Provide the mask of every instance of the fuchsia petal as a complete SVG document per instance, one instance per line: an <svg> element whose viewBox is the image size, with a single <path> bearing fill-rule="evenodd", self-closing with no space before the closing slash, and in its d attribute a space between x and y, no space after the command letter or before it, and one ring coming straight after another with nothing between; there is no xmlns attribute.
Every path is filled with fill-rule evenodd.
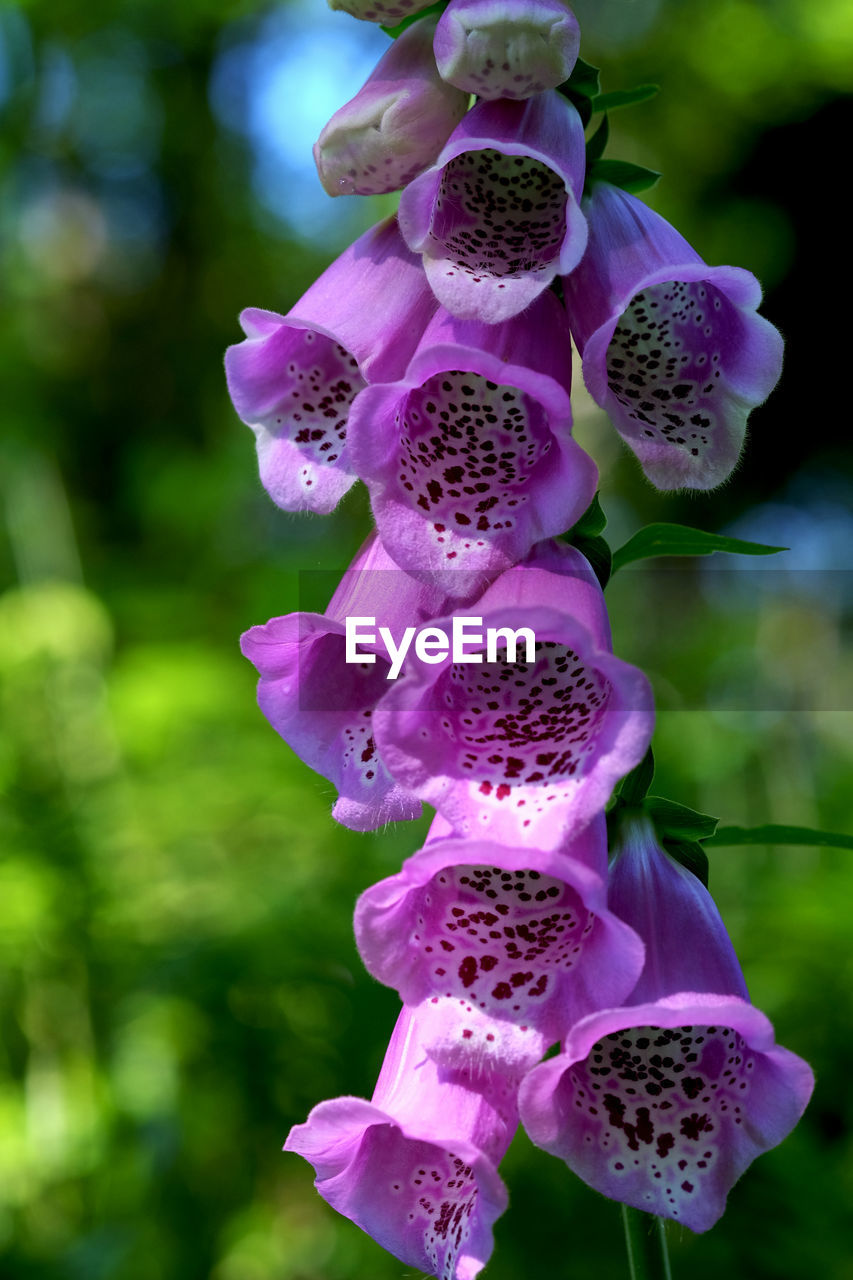
<svg viewBox="0 0 853 1280"><path fill-rule="evenodd" d="M402 194L399 210L400 229L411 250L423 253L427 278L440 303L456 316L497 323L521 312L550 284L557 272L568 273L579 261L586 245L587 227L577 202L583 186L585 151L583 127L576 109L555 90L520 102L481 102L469 111L452 135L434 166L411 183Z"/></svg>
<svg viewBox="0 0 853 1280"><path fill-rule="evenodd" d="M405 626L422 624L445 604L445 597L402 572L391 560L375 533L369 538L338 586L326 615L300 613L274 619L243 634L241 649L259 671L258 700L262 711L279 734L308 765L331 780L340 794L332 813L338 821L357 830L369 830L390 821L418 817L421 804L391 778L376 751L372 730L373 708L387 690L388 655L381 643L359 645L360 651L376 654L375 664L345 662L345 617L372 616L398 636Z"/></svg>
<svg viewBox="0 0 853 1280"><path fill-rule="evenodd" d="M687 992L654 1002L590 1015L571 1031L562 1054L533 1069L523 1082L520 1095L521 1116L532 1141L565 1160L584 1181L606 1195L649 1212L674 1219L699 1232L707 1230L723 1213L728 1192L755 1157L782 1141L798 1121L813 1090L813 1075L804 1060L773 1043L772 1027L762 1013L736 997Z"/></svg>
<svg viewBox="0 0 853 1280"><path fill-rule="evenodd" d="M616 428L637 455L648 478L660 488L711 488L728 478L740 455L749 411L766 399L780 375L783 343L778 331L755 311L762 297L758 283L749 272L733 267L709 267L671 226L634 196L609 185L597 182L584 206L589 222L589 247L579 267L564 282L564 295L573 333L583 357L584 378L595 401L608 412Z"/></svg>
<svg viewBox="0 0 853 1280"><path fill-rule="evenodd" d="M356 18L392 27L397 25L400 21L414 14L426 7L423 0L327 0L330 9L344 11Z"/></svg>
<svg viewBox="0 0 853 1280"><path fill-rule="evenodd" d="M568 79L577 59L580 43L580 28L571 10L560 0L452 0L439 21L435 37L435 58L441 75L452 84L485 100L504 99L524 99L553 88Z"/></svg>
<svg viewBox="0 0 853 1280"><path fill-rule="evenodd" d="M444 1280L472 1280L492 1253L492 1224L505 1208L508 1196L495 1168L508 1145L516 1125L514 1094L500 1077L475 1081L437 1066L424 1052L417 1015L404 1008L397 1023L372 1102L350 1097L323 1102L313 1109L306 1123L292 1128L284 1148L302 1155L315 1166L317 1191L338 1211L348 1217L403 1263Z"/></svg>
<svg viewBox="0 0 853 1280"><path fill-rule="evenodd" d="M529 628L536 638L535 661L507 661L499 648L496 662L473 660L484 655L485 644L470 643L467 662L454 664L449 657L431 666L411 666L383 698L374 715L374 729L383 760L400 785L431 804L451 823L458 834L479 836L515 846L529 844L545 850L562 847L604 808L616 781L641 760L651 737L653 718L651 690L642 672L599 648L591 632L560 601L566 586L557 574L551 576L548 605L508 608L515 570L501 577L476 604L456 614L482 620L472 628L484 635L487 627ZM452 623L448 618L434 623L448 631Z"/></svg>
<svg viewBox="0 0 853 1280"><path fill-rule="evenodd" d="M572 846L571 856L460 839L432 841L403 865L402 871L367 890L358 901L355 916L356 939L366 968L379 980L396 989L407 1005L428 1001L432 1032L424 1037L431 1056L443 1063L471 1070L495 1069L518 1080L573 1023L588 1013L624 999L636 981L643 963L643 948L636 934L607 910L602 871L606 870L606 832L603 814Z"/></svg>
<svg viewBox="0 0 853 1280"><path fill-rule="evenodd" d="M561 1054L536 1067L523 1081L519 1100L523 1121L533 1141L561 1158L588 1184L613 1198L704 1232L723 1214L728 1191L756 1156L782 1141L799 1119L814 1087L811 1069L799 1057L775 1045L771 1023L749 1001L731 944L707 889L660 848L647 818L630 825L628 837L616 855L612 904L646 942L646 966L629 1004L586 1016L569 1032Z"/></svg>
<svg viewBox="0 0 853 1280"><path fill-rule="evenodd" d="M392 43L354 99L338 110L321 132L313 152L321 182L329 195L386 193L400 189L432 163L468 108L468 94L449 84L437 72L432 46L437 20L434 14L418 19Z"/></svg>
<svg viewBox="0 0 853 1280"><path fill-rule="evenodd" d="M354 401L348 430L353 465L368 487L379 532L399 563L410 572L426 570L451 594L468 597L486 581L523 558L534 543L568 529L593 499L597 478L596 466L571 438L569 335L558 302L548 293L537 300L525 315L495 326L455 319L442 309L434 316L404 376L394 383L369 387Z"/></svg>
<svg viewBox="0 0 853 1280"><path fill-rule="evenodd" d="M369 230L325 271L286 317L252 308L240 315L246 340L227 349L225 361L228 386L237 413L255 431L261 480L273 500L286 510L331 511L356 479L347 451L347 420L352 400L367 381L391 379L402 374L435 305L418 260L403 245L393 218Z"/></svg>

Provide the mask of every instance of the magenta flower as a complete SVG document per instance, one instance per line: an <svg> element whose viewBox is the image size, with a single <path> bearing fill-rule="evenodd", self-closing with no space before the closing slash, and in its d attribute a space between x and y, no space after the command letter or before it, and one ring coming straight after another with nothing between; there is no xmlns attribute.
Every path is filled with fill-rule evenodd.
<svg viewBox="0 0 853 1280"><path fill-rule="evenodd" d="M729 1190L755 1157L783 1140L799 1119L814 1087L811 1070L802 1059L775 1044L770 1021L748 1001L743 978L717 909L702 883L660 849L648 818L633 821L614 867L610 906L637 930L646 943L646 966L628 1005L595 1013L581 1020L568 1034L561 1054L534 1068L521 1085L520 1104L523 1121L533 1141L561 1158L588 1184L613 1199L678 1221L701 1233L721 1217Z"/></svg>
<svg viewBox="0 0 853 1280"><path fill-rule="evenodd" d="M585 149L583 126L577 112L565 97L553 90L521 102L480 102L468 112L451 136L435 164L404 190L399 205L400 230L411 250L423 254L427 278L440 303L456 316L496 323L522 312L550 283L558 272L566 274L577 265L586 247L587 225L578 205L584 179Z"/></svg>
<svg viewBox="0 0 853 1280"><path fill-rule="evenodd" d="M643 946L635 933L607 909L605 881L595 868L606 870L606 833L603 813L574 843L570 853L546 853L528 846L518 849L474 839L434 839L405 862L401 871L366 890L356 904L355 936L366 968L380 981L396 989L407 1005L426 1003L424 1040L432 1057L445 1065L473 1070L495 1070L518 1081L580 1017L623 1000L635 984L643 964Z"/></svg>
<svg viewBox="0 0 853 1280"><path fill-rule="evenodd" d="M493 1223L506 1207L507 1194L496 1170L516 1128L514 1089L500 1076L474 1078L436 1065L423 1048L418 1014L404 1007L396 1024L371 1103L351 1096L319 1103L311 1112L306 1123L292 1128L284 1147L305 1157L316 1169L316 1188L332 1207L351 1220L405 1265L443 1280L473 1280L491 1255Z"/></svg>
<svg viewBox="0 0 853 1280"><path fill-rule="evenodd" d="M739 267L708 267L678 232L637 198L607 183L596 183L584 207L589 223L589 247L579 267L563 283L571 330L583 357L584 378L591 394L638 457L648 478L659 488L712 488L727 478L739 458L749 411L766 399L779 377L783 343L777 330L756 312L762 293L755 277Z"/></svg>
<svg viewBox="0 0 853 1280"><path fill-rule="evenodd" d="M401 375L436 305L417 259L403 245L393 218L367 231L322 274L286 317L252 307L239 317L247 339L227 350L225 361L229 391L238 414L255 432L261 481L273 500L283 509L329 513L355 481L347 449L347 422L351 401L367 381L386 381Z"/></svg>
<svg viewBox="0 0 853 1280"><path fill-rule="evenodd" d="M392 27L425 7L424 0L328 0L329 7L334 10L342 10L356 18Z"/></svg>
<svg viewBox="0 0 853 1280"><path fill-rule="evenodd" d="M561 533L578 519L594 495L598 475L594 463L571 438L569 335L561 309L553 295L545 294L522 316L495 326L459 320L440 309L431 321L405 373L397 381L366 388L353 403L349 432L352 465L368 487L377 528L397 561L409 571L426 569L453 594L468 595L492 576L522 559L536 541Z"/></svg>
<svg viewBox="0 0 853 1280"><path fill-rule="evenodd" d="M574 15L562 0L452 0L439 21L434 44L436 61L441 75L452 84L483 99L524 99L553 88L569 78L578 56L580 41L580 28Z"/></svg>
<svg viewBox="0 0 853 1280"><path fill-rule="evenodd" d="M401 787L433 805L459 835L486 838L514 846L531 845L546 851L562 847L604 808L616 781L638 763L647 749L653 726L652 694L643 672L613 656L589 609L592 571L580 553L568 548L578 568L577 576L520 568L502 575L474 604L456 614L457 628L465 617L472 618L466 660L453 663L451 655L429 664L412 665L390 689L374 712L374 732L385 765ZM490 628L519 632L514 653L508 639L490 656L482 638ZM443 618L432 625L447 629L452 621Z"/></svg>
<svg viewBox="0 0 853 1280"><path fill-rule="evenodd" d="M432 163L468 108L469 95L448 83L437 72L432 46L437 20L432 14L417 20L393 42L357 95L331 117L314 147L314 156L320 180L329 195L386 193L400 189Z"/></svg>
<svg viewBox="0 0 853 1280"><path fill-rule="evenodd" d="M369 830L390 821L414 818L421 812L421 803L391 778L377 752L372 729L373 708L387 690L391 658L377 629L386 625L398 639L409 626L424 622L447 605L444 595L400 571L375 534L368 539L341 580L325 615L298 613L272 619L264 625L253 627L242 636L241 649L259 671L258 700L261 710L279 734L308 765L331 780L339 793L332 815L343 824L357 830ZM376 643L361 643L358 651L373 654L376 661L346 662L346 617L374 617Z"/></svg>

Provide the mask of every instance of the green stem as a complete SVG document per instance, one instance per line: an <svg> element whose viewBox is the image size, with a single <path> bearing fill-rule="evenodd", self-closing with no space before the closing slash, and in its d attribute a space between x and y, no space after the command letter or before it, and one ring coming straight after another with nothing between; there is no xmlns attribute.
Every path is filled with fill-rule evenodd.
<svg viewBox="0 0 853 1280"><path fill-rule="evenodd" d="M628 1257L630 1280L672 1280L665 1232L666 1220L622 1204L621 1208Z"/></svg>

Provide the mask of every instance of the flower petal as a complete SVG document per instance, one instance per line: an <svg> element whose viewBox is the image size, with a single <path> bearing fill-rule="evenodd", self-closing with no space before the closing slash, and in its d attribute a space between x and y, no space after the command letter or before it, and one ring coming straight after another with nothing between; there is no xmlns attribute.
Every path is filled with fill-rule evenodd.
<svg viewBox="0 0 853 1280"><path fill-rule="evenodd" d="M439 21L435 37L435 58L441 75L452 84L485 100L506 99L521 100L556 87L569 78L578 56L580 41L580 28L571 10L560 0L452 0Z"/></svg>

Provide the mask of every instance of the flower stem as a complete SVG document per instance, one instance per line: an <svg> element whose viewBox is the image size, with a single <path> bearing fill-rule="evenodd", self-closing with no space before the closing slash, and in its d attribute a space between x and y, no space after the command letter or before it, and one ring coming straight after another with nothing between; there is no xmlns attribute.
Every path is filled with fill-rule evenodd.
<svg viewBox="0 0 853 1280"><path fill-rule="evenodd" d="M629 1266L630 1280L672 1280L665 1231L665 1220L623 1204L621 1208Z"/></svg>

